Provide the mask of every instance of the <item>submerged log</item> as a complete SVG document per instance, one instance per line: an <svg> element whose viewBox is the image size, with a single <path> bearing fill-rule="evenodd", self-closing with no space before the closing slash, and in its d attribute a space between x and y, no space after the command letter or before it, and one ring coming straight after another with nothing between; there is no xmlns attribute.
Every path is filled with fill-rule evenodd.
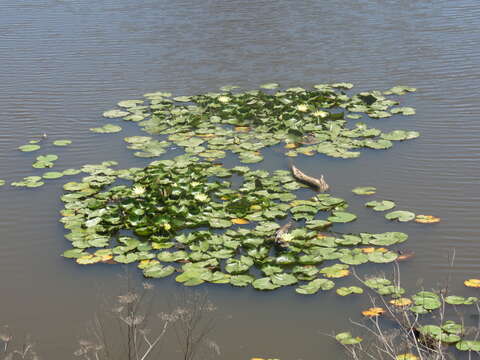
<svg viewBox="0 0 480 360"><path fill-rule="evenodd" d="M326 192L329 188L329 186L324 179L323 173L319 179L307 175L300 170L292 164L291 165L291 170L294 177L298 180L317 189L317 191L322 192Z"/></svg>

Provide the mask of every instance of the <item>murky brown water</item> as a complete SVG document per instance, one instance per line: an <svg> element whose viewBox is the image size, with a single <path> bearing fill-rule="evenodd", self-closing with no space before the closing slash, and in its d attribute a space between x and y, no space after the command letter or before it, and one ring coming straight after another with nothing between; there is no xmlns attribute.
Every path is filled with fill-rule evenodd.
<svg viewBox="0 0 480 360"><path fill-rule="evenodd" d="M136 98L147 92L161 90L184 96L213 90L228 83L249 89L271 80L286 86L309 86L316 83L346 81L355 83L359 89L385 89L397 84L416 86L418 93L404 97L404 101L417 109L417 115L397 121L381 120L374 122L381 129L406 128L422 132L422 138L396 145L392 150L364 152L358 160L336 160L323 157L298 159L300 165L312 173L326 173L337 194L349 200L360 219L347 230L405 231L411 236L408 245L418 256L402 266L404 286L413 290L419 278L430 288L448 276L448 255L456 251L452 288L463 289L462 280L479 275L480 125L480 6L476 0L438 1L385 0L341 1L259 1L61 0L1 1L0 5L0 177L9 182L34 173L30 156L14 149L44 132L55 138L72 138L73 146L53 150L61 156L56 165L62 169L105 160L118 160L124 167L143 163L126 150L121 138L138 132L134 125L125 124L123 133L101 136L87 130L101 123L101 113L123 99ZM98 304L98 293L113 294L121 285L119 266L82 267L59 256L68 246L58 221L60 181L53 181L38 190L17 190L7 186L0 188L0 325L9 324L16 334L31 333L45 359L71 359L76 342ZM220 346L223 359L242 360L255 355L294 359L340 358L338 345L323 334L348 327L348 318L359 319L358 310L368 302L364 297L340 298L332 292L310 297L299 296L290 288L268 294L220 285L207 287L219 311L219 322L212 336ZM401 208L442 217L443 222L434 226L389 223L380 216L372 216L349 190L360 184L377 186L379 196L395 200ZM158 301L161 308L178 286L171 280L158 281ZM288 166L280 157L274 156L262 165L270 169ZM176 343L166 343L164 353L175 359Z"/></svg>

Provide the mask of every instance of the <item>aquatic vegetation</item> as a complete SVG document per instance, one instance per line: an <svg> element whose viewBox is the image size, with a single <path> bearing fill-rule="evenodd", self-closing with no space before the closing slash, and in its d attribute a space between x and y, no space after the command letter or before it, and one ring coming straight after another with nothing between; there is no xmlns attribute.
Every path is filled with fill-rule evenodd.
<svg viewBox="0 0 480 360"><path fill-rule="evenodd" d="M358 195L372 195L376 193L376 188L372 186L366 186L362 187L357 187L353 189L352 188L352 192Z"/></svg>
<svg viewBox="0 0 480 360"><path fill-rule="evenodd" d="M72 142L72 141L67 139L63 139L61 140L57 140L53 141L52 145L53 144L55 146L67 146L71 144Z"/></svg>
<svg viewBox="0 0 480 360"><path fill-rule="evenodd" d="M365 203L366 208L367 207L371 207L373 210L378 211L384 211L389 210L396 206L396 204L392 201L386 200L383 200L379 201L372 201Z"/></svg>
<svg viewBox="0 0 480 360"><path fill-rule="evenodd" d="M37 168L50 168L54 166L54 161L58 160L58 156L53 154L49 154L47 155L41 155L36 158L36 162L32 163L32 167Z"/></svg>
<svg viewBox="0 0 480 360"><path fill-rule="evenodd" d="M361 152L353 151L361 148L386 149L392 146L392 141L402 141L418 137L420 133L413 131L397 130L383 134L380 130L368 127L365 123L359 122L350 127L347 119L359 119L362 113L372 118L390 117L395 114L410 115L414 113L414 109L407 107L391 108L399 103L386 96L406 92L403 90L383 92L378 91L364 92L348 96L344 90L352 89L351 84L344 83L315 85L313 89L291 88L281 91L272 91L278 88L278 84L271 83L260 86L264 90L254 90L242 92L234 92L236 86L223 86L220 93L210 93L191 96L178 96L172 98L172 94L161 92L145 94L143 100L125 100L118 104L123 110L109 110L102 115L108 118L122 118L127 121L137 122L147 133L154 135L163 135L162 141L165 146L171 143L183 147L186 152L211 160L223 158L227 150L236 153L243 163L255 163L263 160L263 156L259 151L263 148L284 142L288 150L285 155L294 156L301 154L311 156L317 153L339 158L351 158L359 156ZM134 142L134 149L139 150L149 146L145 141ZM108 124L109 129L102 127L91 131L103 132L118 131ZM151 156L160 156L161 152Z"/></svg>
<svg viewBox="0 0 480 360"><path fill-rule="evenodd" d="M412 220L415 218L415 214L413 212L407 211L400 210L396 211L390 212L385 215L385 218L389 220L397 220L400 222L407 222Z"/></svg>
<svg viewBox="0 0 480 360"><path fill-rule="evenodd" d="M154 161L144 169L114 170L111 163L84 166L82 171L89 174L80 182L69 182L63 186L67 193L61 197L65 204L62 221L70 233L65 237L72 242L73 249L65 251L64 256L75 259L80 264L111 263L136 263L145 276L159 278L176 274L176 281L190 287L203 283L228 283L234 286L251 286L260 290L271 290L300 283L296 291L301 294L311 294L334 287L334 282L327 278L343 278L351 273L349 267L369 262L384 263L395 261L397 253L377 246L389 246L404 242L408 237L405 233L391 232L379 234L366 233L337 235L327 230L335 222L344 223L357 218L354 214L344 211L348 206L345 200L328 194L318 194L313 191L310 199L300 201L294 191L308 188L296 180L288 170L278 170L271 173L242 166L230 169L186 155L170 160ZM339 294L360 293L361 287L339 288ZM372 252L365 254L355 246L372 246ZM132 182L117 184L118 178ZM288 217L291 221L281 225ZM323 267L325 261L333 262Z"/></svg>
<svg viewBox="0 0 480 360"><path fill-rule="evenodd" d="M27 144L19 147L18 149L23 152L30 152L38 150L41 148L39 145L33 144Z"/></svg>

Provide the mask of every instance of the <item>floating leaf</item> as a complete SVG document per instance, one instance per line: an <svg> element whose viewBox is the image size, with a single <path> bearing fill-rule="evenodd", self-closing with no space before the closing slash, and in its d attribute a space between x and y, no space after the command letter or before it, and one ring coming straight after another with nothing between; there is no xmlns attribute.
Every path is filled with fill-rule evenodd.
<svg viewBox="0 0 480 360"><path fill-rule="evenodd" d="M23 152L30 152L35 151L40 149L40 145L30 144L28 145L23 145L18 148L20 150Z"/></svg>
<svg viewBox="0 0 480 360"><path fill-rule="evenodd" d="M380 201L372 201L365 203L365 206L370 207L372 207L373 210L378 211L383 211L392 209L396 204L392 201L386 200L382 200Z"/></svg>
<svg viewBox="0 0 480 360"><path fill-rule="evenodd" d="M47 172L42 175L42 177L45 179L57 179L63 177L64 174L61 172Z"/></svg>
<svg viewBox="0 0 480 360"><path fill-rule="evenodd" d="M417 215L414 222L426 224L432 223L436 223L440 222L441 219L437 217L430 215Z"/></svg>
<svg viewBox="0 0 480 360"><path fill-rule="evenodd" d="M334 265L327 267L321 268L320 273L324 274L325 277L332 278L339 278L347 276L350 274L349 267L348 265L340 264L334 264Z"/></svg>
<svg viewBox="0 0 480 360"><path fill-rule="evenodd" d="M119 132L123 129L120 126L112 124L107 124L103 126L95 128L90 128L90 131L97 133L114 133Z"/></svg>
<svg viewBox="0 0 480 360"><path fill-rule="evenodd" d="M409 353L404 353L406 354L401 354L396 356L395 360L420 360L420 358L413 354Z"/></svg>
<svg viewBox="0 0 480 360"><path fill-rule="evenodd" d="M355 286L352 286L348 287L341 287L336 290L336 293L341 296L346 296L352 294L361 294L363 293L363 289L359 287Z"/></svg>
<svg viewBox="0 0 480 360"><path fill-rule="evenodd" d="M249 224L249 221L245 219L239 218L230 219L232 220L230 221L234 224L238 224L242 225L245 224Z"/></svg>
<svg viewBox="0 0 480 360"><path fill-rule="evenodd" d="M458 342L455 345L458 350L463 351L472 351L479 352L480 350L480 341L476 340L462 340Z"/></svg>
<svg viewBox="0 0 480 360"><path fill-rule="evenodd" d="M351 333L349 332L344 332L337 334L335 337L337 341L344 345L352 345L360 343L363 339L359 337L352 337Z"/></svg>
<svg viewBox="0 0 480 360"><path fill-rule="evenodd" d="M464 281L464 285L468 287L479 288L480 288L480 279L469 279Z"/></svg>
<svg viewBox="0 0 480 360"><path fill-rule="evenodd" d="M63 140L57 140L53 141L53 145L58 146L66 146L71 144L73 142L70 140L65 139Z"/></svg>
<svg viewBox="0 0 480 360"><path fill-rule="evenodd" d="M332 216L328 217L328 221L332 222L343 223L354 221L357 217L356 215L348 212L340 211L333 211Z"/></svg>
<svg viewBox="0 0 480 360"><path fill-rule="evenodd" d="M358 195L372 195L376 193L376 188L372 186L366 186L364 187L357 187L352 190L352 192Z"/></svg>
<svg viewBox="0 0 480 360"><path fill-rule="evenodd" d="M103 113L103 116L107 118L118 118L123 117L129 115L129 113L121 110L111 110Z"/></svg>
<svg viewBox="0 0 480 360"><path fill-rule="evenodd" d="M413 212L407 211L402 211L398 210L400 211L395 211L385 214L385 218L389 220L397 220L401 222L407 222L412 220L415 218L415 214Z"/></svg>
<svg viewBox="0 0 480 360"><path fill-rule="evenodd" d="M362 315L366 316L367 317L376 317L381 315L385 313L385 309L384 309L380 307L372 307L368 309L363 311L362 310Z"/></svg>
<svg viewBox="0 0 480 360"><path fill-rule="evenodd" d="M322 290L326 291L332 289L335 285L333 281L325 279L316 279L312 281L311 281L304 285L299 286L296 290L297 293L302 294L314 294L320 290Z"/></svg>
<svg viewBox="0 0 480 360"><path fill-rule="evenodd" d="M397 299L393 299L389 301L390 303L391 304L398 307L403 307L408 306L412 304L412 301L408 298L399 298Z"/></svg>
<svg viewBox="0 0 480 360"><path fill-rule="evenodd" d="M259 290L273 290L281 286L273 283L270 277L263 277L265 278L260 278L253 281L252 284L253 287Z"/></svg>

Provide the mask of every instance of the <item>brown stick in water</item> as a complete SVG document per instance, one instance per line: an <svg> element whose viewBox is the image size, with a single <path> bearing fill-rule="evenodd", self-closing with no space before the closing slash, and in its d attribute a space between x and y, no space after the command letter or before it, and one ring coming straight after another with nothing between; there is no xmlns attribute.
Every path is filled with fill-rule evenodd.
<svg viewBox="0 0 480 360"><path fill-rule="evenodd" d="M298 180L309 185L314 187L320 192L324 192L328 190L329 186L324 179L324 175L321 175L320 179L315 178L307 175L300 170L292 164L291 165L291 170L294 177Z"/></svg>

